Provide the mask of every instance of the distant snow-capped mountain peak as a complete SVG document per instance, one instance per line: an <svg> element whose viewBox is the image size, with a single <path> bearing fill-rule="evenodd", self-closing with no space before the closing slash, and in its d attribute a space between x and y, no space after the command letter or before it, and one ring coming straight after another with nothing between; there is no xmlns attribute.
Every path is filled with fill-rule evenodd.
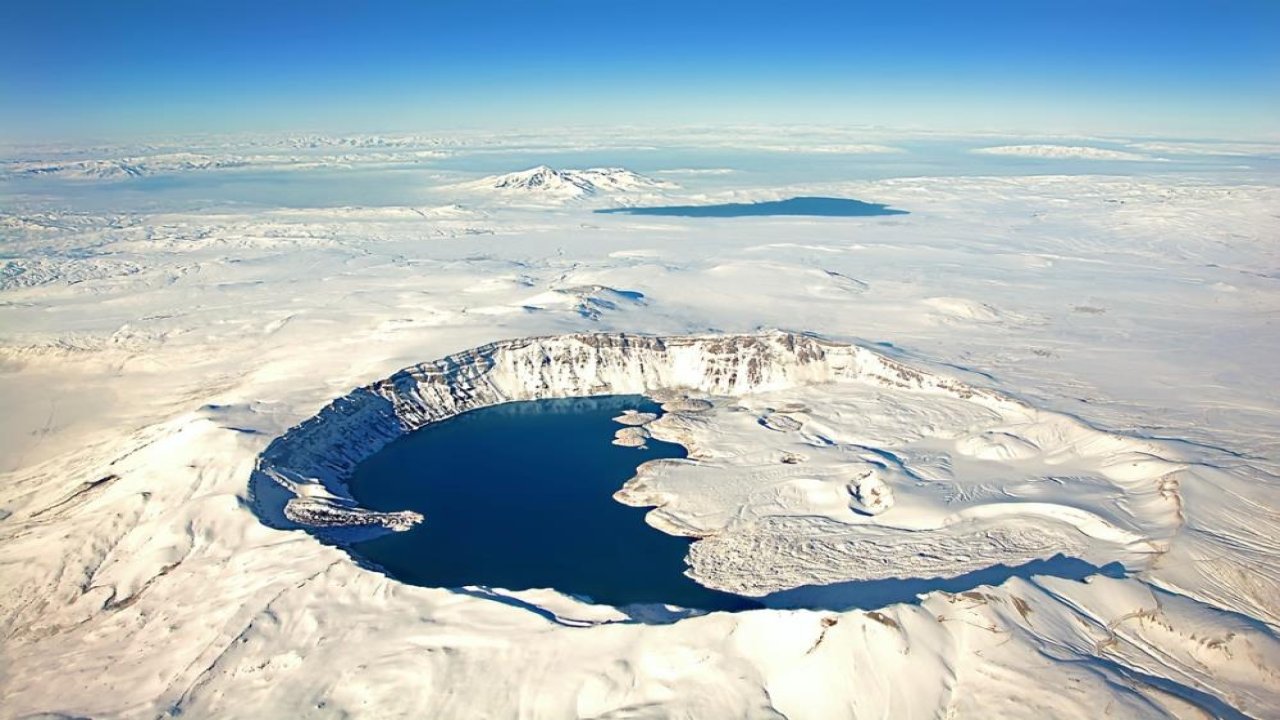
<svg viewBox="0 0 1280 720"><path fill-rule="evenodd" d="M672 183L653 179L622 168L556 169L546 165L541 165L526 170L487 177L463 185L469 189L492 190L541 196L549 198L568 199L587 197L602 193L628 192L648 190L657 190L675 187Z"/></svg>
<svg viewBox="0 0 1280 720"><path fill-rule="evenodd" d="M480 182L496 189L541 191L546 190L554 191L579 189L583 194L591 194L595 192L595 188L591 182L574 171L557 170L546 165L541 165L527 170L484 178Z"/></svg>

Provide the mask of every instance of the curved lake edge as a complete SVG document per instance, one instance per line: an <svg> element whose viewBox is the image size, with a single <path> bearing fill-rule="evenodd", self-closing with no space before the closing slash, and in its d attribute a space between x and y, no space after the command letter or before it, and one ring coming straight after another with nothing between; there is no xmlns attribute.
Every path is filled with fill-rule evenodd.
<svg viewBox="0 0 1280 720"><path fill-rule="evenodd" d="M911 366L866 345L828 340L812 334L778 329L739 334L644 335L621 333L586 333L501 340L405 368L384 379L359 388L337 399L271 442L262 452L250 477L246 505L266 526L286 530L305 530L322 542L338 546L405 523L404 516L361 508L347 492L344 481L356 464L396 438L426 425L478 408L518 400L649 393L675 387L715 397L736 397L762 389L774 390L821 383L853 381L922 390L1015 411L1033 408L1022 400ZM955 592L955 584L938 578L890 578L848 582L801 602L806 609L839 612L883 606L883 602L918 602L917 592ZM632 613L633 622L666 623L688 615L657 610ZM1005 576L1056 575L1056 567L1011 567ZM549 616L550 612L531 602L498 594L490 598ZM864 597L861 589L901 582L918 584ZM1106 568L1083 567L1070 557L1072 578ZM762 600L765 607L797 608L794 597L776 606L768 595ZM461 593L489 597L493 590L460 588ZM976 585L999 577L969 578ZM382 569L360 561L361 566L385 574Z"/></svg>
<svg viewBox="0 0 1280 720"><path fill-rule="evenodd" d="M613 443L622 412L636 410L661 417L661 407L643 396L599 396L504 403L476 409L424 427L393 441L356 467L346 485L359 504L377 511L409 509L426 515L426 520L401 533L388 531L343 544L349 555L377 566L399 581L424 587L482 587L515 591L547 589L610 607L658 605L710 611L760 608L758 601L703 586L689 573L688 551L695 539L669 533L645 519L652 508L619 502L617 490L637 477L649 462L678 461L688 455L685 446L651 436L640 448Z"/></svg>

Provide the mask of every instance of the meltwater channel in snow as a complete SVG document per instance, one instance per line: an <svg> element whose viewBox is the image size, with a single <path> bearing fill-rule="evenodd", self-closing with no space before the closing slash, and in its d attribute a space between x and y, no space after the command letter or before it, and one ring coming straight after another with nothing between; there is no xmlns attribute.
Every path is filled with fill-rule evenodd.
<svg viewBox="0 0 1280 720"><path fill-rule="evenodd" d="M611 605L660 603L707 610L739 610L759 606L750 599L705 588L683 574L690 539L668 535L644 523L645 509L620 504L612 496L643 462L659 458L682 458L686 453L682 446L650 439L644 449L611 444L619 425L611 419L629 409L660 413L658 406L640 396L611 396L506 403L467 412L403 436L359 464L348 486L361 506L388 511L415 510L426 518L411 529L355 544L351 551L406 583L434 587L487 586L512 590L550 588Z"/></svg>

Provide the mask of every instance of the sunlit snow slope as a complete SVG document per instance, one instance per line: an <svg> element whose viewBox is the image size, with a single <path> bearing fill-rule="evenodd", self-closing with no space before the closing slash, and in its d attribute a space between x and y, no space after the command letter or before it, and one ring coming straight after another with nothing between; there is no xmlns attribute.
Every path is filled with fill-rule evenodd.
<svg viewBox="0 0 1280 720"><path fill-rule="evenodd" d="M982 138L949 151L967 165L920 176L931 150L908 138L832 133L767 138L759 131L701 136L715 157L646 150L635 173L681 184L536 203L465 184L523 169L538 152L549 167L580 167L583 146L608 165L633 165L624 147L658 147L670 137L286 138L240 146L32 150L10 153L0 206L0 717L787 717L1280 717L1280 491L1280 332L1279 183L1268 150L1132 146L1097 147L1177 159L1112 165L1102 152L1008 160L968 149L1042 145L1041 138ZM689 572L705 585L759 597L766 610L704 614L666 607L600 607L548 590L410 587L357 564L334 541L351 520L382 532L389 523L344 501L343 473L382 441L459 410L501 400L621 391L657 394L672 410L643 429L689 447L691 460L646 463L615 497L650 509L653 530L694 536ZM651 193L680 206L826 195L887 204L911 214L860 218L674 218L592 213ZM266 167L166 166L186 152L210 157L305 156ZM781 182L763 168L825 173L821 180ZM142 177L112 169L128 158L148 158ZM896 153L840 155L839 147L899 147ZM838 177L875 161L878 177Z"/></svg>

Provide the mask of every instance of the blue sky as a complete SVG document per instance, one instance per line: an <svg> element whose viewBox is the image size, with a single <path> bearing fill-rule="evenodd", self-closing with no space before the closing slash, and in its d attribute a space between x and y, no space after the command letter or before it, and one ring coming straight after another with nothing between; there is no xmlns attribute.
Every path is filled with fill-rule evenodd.
<svg viewBox="0 0 1280 720"><path fill-rule="evenodd" d="M849 2L507 2L260 2L7 0L0 9L0 134L9 137L118 137L171 133L306 130L341 132L637 124L804 123L908 127L938 130L1107 133L1234 138L1277 137L1280 125L1280 0L1232 1L1029 0L980 3L898 0L873 4Z"/></svg>

